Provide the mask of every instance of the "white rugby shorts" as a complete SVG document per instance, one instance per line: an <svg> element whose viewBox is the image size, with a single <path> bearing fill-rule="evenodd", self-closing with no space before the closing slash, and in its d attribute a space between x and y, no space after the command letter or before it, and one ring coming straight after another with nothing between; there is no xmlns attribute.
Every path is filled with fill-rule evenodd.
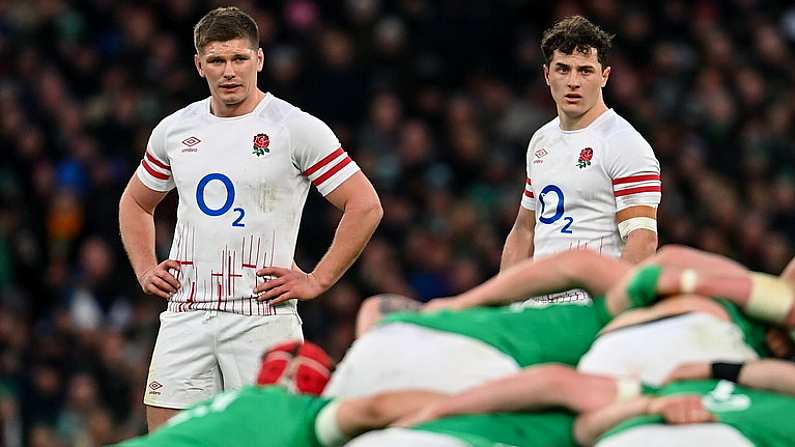
<svg viewBox="0 0 795 447"><path fill-rule="evenodd" d="M706 313L694 312L616 329L598 337L589 350L580 360L577 368L579 372L618 377L628 377L636 379L653 386L660 386L665 378L680 364L688 362L711 362L715 361L742 362L757 359L758 355L747 345L739 328L732 323Z"/></svg>
<svg viewBox="0 0 795 447"><path fill-rule="evenodd" d="M422 389L453 393L490 380L517 373L520 369L517 363L509 356L493 347L478 340L458 334L435 330L412 324L396 322L373 328L354 343L338 366L323 394L335 397L358 397L388 391L408 389Z"/></svg>
<svg viewBox="0 0 795 447"><path fill-rule="evenodd" d="M183 409L223 391L236 389L255 382L262 353L273 345L290 340L303 340L300 317L295 312L266 316L251 316L215 311L199 311L175 312L166 310L160 314L160 328L152 356L144 397L144 405L175 409Z"/></svg>
<svg viewBox="0 0 795 447"><path fill-rule="evenodd" d="M370 431L356 438L345 445L347 447L404 447L408 446L415 447L469 447L469 444L454 437L442 434L418 430L414 430L401 428L389 428L389 429Z"/></svg>
<svg viewBox="0 0 795 447"><path fill-rule="evenodd" d="M667 425L660 424L644 425L629 429L608 437L598 442L594 447L656 447L689 446L754 447L752 443L736 429L726 424L714 423L706 423L704 424Z"/></svg>

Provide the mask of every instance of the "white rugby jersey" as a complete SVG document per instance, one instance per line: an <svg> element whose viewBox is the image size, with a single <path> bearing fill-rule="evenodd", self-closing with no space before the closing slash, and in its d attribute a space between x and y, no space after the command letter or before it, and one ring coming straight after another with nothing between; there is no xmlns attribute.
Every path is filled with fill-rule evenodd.
<svg viewBox="0 0 795 447"><path fill-rule="evenodd" d="M660 166L648 142L624 119L610 109L585 128L572 131L561 130L557 117L539 129L532 137L527 152L527 179L521 205L536 214L534 245L534 257L541 257L570 249L587 248L612 257L620 257L625 243L620 237L615 217L617 211L636 205L659 206L661 195Z"/></svg>
<svg viewBox="0 0 795 447"><path fill-rule="evenodd" d="M291 267L304 204L311 183L325 196L360 169L341 147L332 130L319 119L268 93L250 114L232 117L219 117L210 113L210 98L192 104L163 119L154 129L137 173L141 181L152 190L168 191L176 187L179 195L176 226L170 257L181 264L181 270L176 275L182 286L169 301L168 309L173 311L214 310L250 315L266 315L295 312L295 300L274 308L255 299L253 289L265 280L254 275L257 270L266 266Z"/></svg>

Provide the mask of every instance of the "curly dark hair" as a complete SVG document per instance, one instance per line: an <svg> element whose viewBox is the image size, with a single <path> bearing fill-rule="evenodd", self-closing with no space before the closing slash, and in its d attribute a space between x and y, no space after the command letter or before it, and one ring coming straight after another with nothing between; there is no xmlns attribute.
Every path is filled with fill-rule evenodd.
<svg viewBox="0 0 795 447"><path fill-rule="evenodd" d="M250 15L236 7L231 7L221 7L214 9L201 18L194 28L194 43L197 53L202 53L207 44L211 42L223 42L235 39L242 38L249 40L253 49L259 47L259 37L257 24Z"/></svg>
<svg viewBox="0 0 795 447"><path fill-rule="evenodd" d="M541 48L545 63L549 64L555 50L569 55L576 51L580 53L588 54L593 47L597 50L597 59L604 69L607 64L607 53L611 47L611 43L614 36L607 33L584 17L577 15L562 19L544 32L541 42Z"/></svg>

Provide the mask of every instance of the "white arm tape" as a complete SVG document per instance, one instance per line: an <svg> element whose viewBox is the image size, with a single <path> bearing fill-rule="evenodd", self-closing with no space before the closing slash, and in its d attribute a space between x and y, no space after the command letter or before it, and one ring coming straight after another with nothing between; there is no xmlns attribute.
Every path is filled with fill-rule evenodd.
<svg viewBox="0 0 795 447"><path fill-rule="evenodd" d="M622 240L626 241L626 240L630 233L638 229L647 229L657 234L657 223L656 219L645 217L634 217L618 223L618 229Z"/></svg>
<svg viewBox="0 0 795 447"><path fill-rule="evenodd" d="M686 269L681 273L680 280L680 289L681 293L688 294L694 293L698 282L698 273L693 269Z"/></svg>
<svg viewBox="0 0 795 447"><path fill-rule="evenodd" d="M617 392L615 402L623 402L640 395L642 390L640 381L632 378L623 377L616 379Z"/></svg>
<svg viewBox="0 0 795 447"><path fill-rule="evenodd" d="M769 322L779 323L783 323L788 315L790 310L794 303L793 290L786 282L774 276L760 273L752 273L751 278L752 284L751 295L744 308L745 312L754 317L762 319Z"/></svg>
<svg viewBox="0 0 795 447"><path fill-rule="evenodd" d="M340 400L336 400L327 404L319 413L315 422L315 432L320 444L325 447L336 447L341 446L349 440L349 437L342 432L337 421L337 415L340 404Z"/></svg>

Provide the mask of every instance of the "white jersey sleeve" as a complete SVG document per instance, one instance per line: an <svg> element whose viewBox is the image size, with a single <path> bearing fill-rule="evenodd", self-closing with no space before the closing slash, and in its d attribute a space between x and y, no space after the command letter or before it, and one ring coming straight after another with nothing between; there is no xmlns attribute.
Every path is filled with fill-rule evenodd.
<svg viewBox="0 0 795 447"><path fill-rule="evenodd" d="M531 172L533 157L535 134L529 143L526 158L526 174L527 174L520 206L532 212L536 212L536 201L534 191L532 185L532 174Z"/></svg>
<svg viewBox="0 0 795 447"><path fill-rule="evenodd" d="M661 188L660 165L647 141L633 129L616 133L609 138L610 152L606 168L612 181L617 211L633 206L641 205L657 207L661 199Z"/></svg>
<svg viewBox="0 0 795 447"><path fill-rule="evenodd" d="M166 135L168 127L169 119L164 119L154 128L150 136L144 156L136 172L138 177L144 185L156 191L165 192L172 190L176 186L172 175L171 168L165 145Z"/></svg>
<svg viewBox="0 0 795 447"><path fill-rule="evenodd" d="M324 197L361 169L342 148L339 141L330 128L321 120L307 113L297 110L287 121L291 137L291 146L293 162L297 168L301 171L303 176L307 177Z"/></svg>

